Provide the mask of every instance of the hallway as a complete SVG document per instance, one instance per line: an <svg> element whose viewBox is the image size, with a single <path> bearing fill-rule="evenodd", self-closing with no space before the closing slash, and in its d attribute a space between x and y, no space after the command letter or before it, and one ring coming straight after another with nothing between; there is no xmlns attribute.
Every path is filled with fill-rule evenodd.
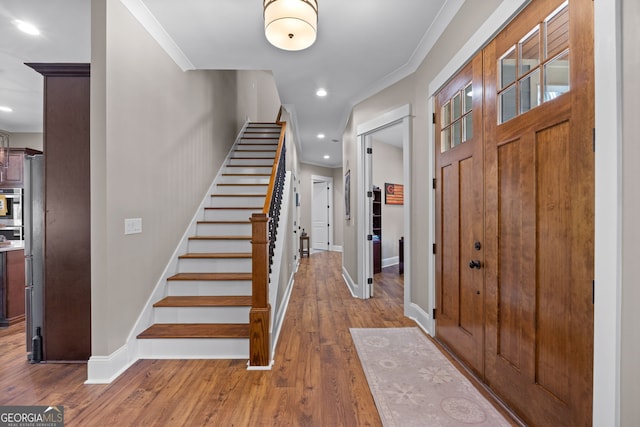
<svg viewBox="0 0 640 427"><path fill-rule="evenodd" d="M165 426L204 425L234 426L281 425L306 426L342 426L381 425L377 411L349 333L349 327L390 327L415 326L414 322L403 316L403 294L396 267L391 267L377 277L376 297L369 300L354 299L349 293L341 275L341 253L323 252L301 260L275 357L275 364L272 371L246 371L246 360L140 360L110 385L85 385L86 368L84 364L51 364L29 365L24 354L23 323L0 331L0 405L64 405L66 426L159 425Z"/></svg>

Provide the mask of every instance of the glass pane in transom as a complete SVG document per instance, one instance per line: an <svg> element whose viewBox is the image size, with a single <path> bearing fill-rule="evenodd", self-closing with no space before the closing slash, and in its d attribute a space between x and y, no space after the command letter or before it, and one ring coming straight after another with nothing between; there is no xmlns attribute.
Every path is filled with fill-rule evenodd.
<svg viewBox="0 0 640 427"><path fill-rule="evenodd" d="M538 106L541 102L540 97L541 93L540 82L540 70L537 70L520 81L520 112L524 113Z"/></svg>
<svg viewBox="0 0 640 427"><path fill-rule="evenodd" d="M474 113L470 112L463 118L463 125L464 137L463 142L471 140L473 137L473 114Z"/></svg>
<svg viewBox="0 0 640 427"><path fill-rule="evenodd" d="M506 87L515 81L516 77L516 51L515 46L513 46L500 58L498 66L499 74L499 88L502 89Z"/></svg>
<svg viewBox="0 0 640 427"><path fill-rule="evenodd" d="M472 108L473 96L473 88L471 83L467 85L463 91L464 93L464 104L463 111L464 113L468 113Z"/></svg>
<svg viewBox="0 0 640 427"><path fill-rule="evenodd" d="M460 121L456 121L452 126L452 137L451 146L452 148L461 144L462 140L462 122Z"/></svg>
<svg viewBox="0 0 640 427"><path fill-rule="evenodd" d="M452 120L454 121L459 119L461 115L461 103L462 105L461 97L460 93L457 93L453 98L451 102L452 104Z"/></svg>
<svg viewBox="0 0 640 427"><path fill-rule="evenodd" d="M569 91L570 87L569 74L570 68L568 51L560 55L556 58L546 64L544 68L545 81L544 94L544 101L550 100L564 93Z"/></svg>
<svg viewBox="0 0 640 427"><path fill-rule="evenodd" d="M441 152L445 152L451 148L451 128L445 128L441 133Z"/></svg>
<svg viewBox="0 0 640 427"><path fill-rule="evenodd" d="M445 127L449 125L451 122L450 104L448 101L442 108L442 112L441 127Z"/></svg>
<svg viewBox="0 0 640 427"><path fill-rule="evenodd" d="M513 118L517 115L516 94L516 89L515 85L500 94L499 99L500 123L504 123Z"/></svg>
<svg viewBox="0 0 640 427"><path fill-rule="evenodd" d="M562 6L557 9L545 20L546 35L545 52L546 52L545 59L552 57L566 49L569 45L569 13L566 1Z"/></svg>
<svg viewBox="0 0 640 427"><path fill-rule="evenodd" d="M539 66L540 62L540 45L539 28L535 27L520 43L520 71L519 75L523 75Z"/></svg>

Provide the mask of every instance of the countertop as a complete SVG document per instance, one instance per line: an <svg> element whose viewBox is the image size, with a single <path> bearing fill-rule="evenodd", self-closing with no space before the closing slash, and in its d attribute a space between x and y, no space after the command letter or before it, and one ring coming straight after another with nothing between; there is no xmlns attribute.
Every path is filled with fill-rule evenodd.
<svg viewBox="0 0 640 427"><path fill-rule="evenodd" d="M0 253L3 252L11 251L16 250L20 250L24 249L24 241L20 240L12 240L10 241L0 242Z"/></svg>

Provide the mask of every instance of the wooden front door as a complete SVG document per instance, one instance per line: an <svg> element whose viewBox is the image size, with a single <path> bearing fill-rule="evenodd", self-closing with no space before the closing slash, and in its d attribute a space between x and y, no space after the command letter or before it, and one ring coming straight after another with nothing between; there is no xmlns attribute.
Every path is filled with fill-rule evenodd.
<svg viewBox="0 0 640 427"><path fill-rule="evenodd" d="M439 92L436 98L436 223L436 299L437 321L436 338L467 362L481 376L483 369L483 300L484 296L483 273L483 190L482 91L482 55L478 54L446 87Z"/></svg>
<svg viewBox="0 0 640 427"><path fill-rule="evenodd" d="M593 310L592 293L594 245L594 159L592 135L594 122L592 0L537 0L528 7L484 49L484 55L486 240L485 245L486 310L485 381L531 426L590 425L592 409Z"/></svg>
<svg viewBox="0 0 640 427"><path fill-rule="evenodd" d="M436 153L436 337L458 356L530 426L591 425L592 413L594 226L594 146L593 2L589 0L538 0L532 2L436 95ZM473 135L458 145L454 97L466 95L465 82L473 83Z"/></svg>

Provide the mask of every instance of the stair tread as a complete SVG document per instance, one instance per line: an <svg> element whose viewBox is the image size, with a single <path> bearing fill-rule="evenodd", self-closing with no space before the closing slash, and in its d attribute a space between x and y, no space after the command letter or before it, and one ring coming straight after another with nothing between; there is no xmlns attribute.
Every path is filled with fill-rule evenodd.
<svg viewBox="0 0 640 427"><path fill-rule="evenodd" d="M180 259L235 259L240 258L244 259L252 257L252 254L247 252L241 253L190 253L184 254L179 256Z"/></svg>
<svg viewBox="0 0 640 427"><path fill-rule="evenodd" d="M220 183L216 185L219 186L241 186L239 187L248 186L263 186L268 187L268 184L264 183Z"/></svg>
<svg viewBox="0 0 640 427"><path fill-rule="evenodd" d="M171 338L249 338L249 324L154 324L138 335L137 338L145 339L162 338L166 339Z"/></svg>
<svg viewBox="0 0 640 427"><path fill-rule="evenodd" d="M205 210L262 210L263 208L262 206L258 207L243 207L239 206L241 207L205 207Z"/></svg>
<svg viewBox="0 0 640 427"><path fill-rule="evenodd" d="M208 221L198 221L197 224L251 224L251 220L210 220Z"/></svg>
<svg viewBox="0 0 640 427"><path fill-rule="evenodd" d="M201 235L197 235L193 236L189 236L189 240L251 240L251 236L241 235L228 235L230 236L222 235L207 235L209 236Z"/></svg>
<svg viewBox="0 0 640 427"><path fill-rule="evenodd" d="M178 273L166 279L172 281L178 280L191 281L240 281L252 280L252 273Z"/></svg>
<svg viewBox="0 0 640 427"><path fill-rule="evenodd" d="M226 197L230 198L235 197L265 197L265 194L255 193L234 193L232 194L212 194L211 197Z"/></svg>
<svg viewBox="0 0 640 427"><path fill-rule="evenodd" d="M252 296L168 296L159 301L154 304L154 307L239 307L237 306L247 307L252 305Z"/></svg>
<svg viewBox="0 0 640 427"><path fill-rule="evenodd" d="M241 165L231 165L229 164L225 166L227 167L238 168L265 168L272 167L272 165L257 164Z"/></svg>
<svg viewBox="0 0 640 427"><path fill-rule="evenodd" d="M250 173L223 173L222 176L244 176L263 177L269 177L272 175L270 174Z"/></svg>

